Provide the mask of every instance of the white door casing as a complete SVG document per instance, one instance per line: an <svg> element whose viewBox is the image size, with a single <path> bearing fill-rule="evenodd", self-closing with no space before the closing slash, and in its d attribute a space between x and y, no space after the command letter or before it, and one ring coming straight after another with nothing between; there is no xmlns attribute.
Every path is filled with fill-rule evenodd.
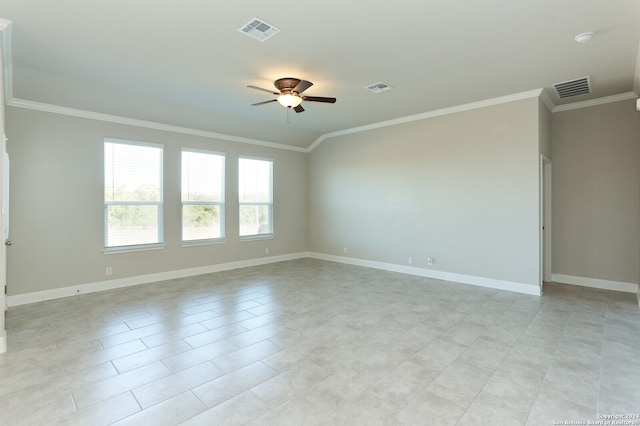
<svg viewBox="0 0 640 426"><path fill-rule="evenodd" d="M552 173L551 175L552 165L551 160L544 156L541 156L540 167L540 219L541 223L540 236L540 250L541 282L548 282L552 281L551 254L551 231L552 227L551 214L551 186Z"/></svg>
<svg viewBox="0 0 640 426"><path fill-rule="evenodd" d="M7 265L6 258L6 247L4 242L8 240L9 230L8 223L8 203L9 195L8 190L9 178L9 172L8 157L6 153L5 120L5 110L6 94L11 89L7 87L10 83L10 55L11 21L0 18L0 143L1 147L0 158L0 191L3 191L0 195L0 216L0 226L2 229L3 240L0 246L0 353L6 352L7 348L7 338L5 322L5 315L7 303L6 288L6 279L7 275L6 270Z"/></svg>

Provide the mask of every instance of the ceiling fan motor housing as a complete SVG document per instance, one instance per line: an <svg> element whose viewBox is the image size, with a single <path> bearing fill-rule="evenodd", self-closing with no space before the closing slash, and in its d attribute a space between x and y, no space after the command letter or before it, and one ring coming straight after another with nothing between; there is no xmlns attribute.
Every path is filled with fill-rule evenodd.
<svg viewBox="0 0 640 426"><path fill-rule="evenodd" d="M274 85L279 91L284 92L291 92L301 81L300 79L287 77L288 78L281 78L275 81Z"/></svg>

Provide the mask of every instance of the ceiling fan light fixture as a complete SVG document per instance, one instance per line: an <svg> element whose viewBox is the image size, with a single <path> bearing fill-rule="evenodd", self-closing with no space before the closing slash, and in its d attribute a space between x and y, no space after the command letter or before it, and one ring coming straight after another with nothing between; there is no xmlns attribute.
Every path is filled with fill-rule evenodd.
<svg viewBox="0 0 640 426"><path fill-rule="evenodd" d="M277 101L283 106L288 108L292 108L297 107L301 103L303 99L299 96L295 94L291 93L284 93L286 94L282 94L277 97Z"/></svg>
<svg viewBox="0 0 640 426"><path fill-rule="evenodd" d="M307 102L336 103L336 97L307 96L307 95L302 96L300 95L314 84L310 81L289 77L274 80L274 85L278 92L256 86L248 85L247 87L276 95L275 99L250 104L253 106L265 105L276 101L281 105L287 109L287 116L289 117L291 108L297 113L301 113L305 111L301 104L303 101Z"/></svg>

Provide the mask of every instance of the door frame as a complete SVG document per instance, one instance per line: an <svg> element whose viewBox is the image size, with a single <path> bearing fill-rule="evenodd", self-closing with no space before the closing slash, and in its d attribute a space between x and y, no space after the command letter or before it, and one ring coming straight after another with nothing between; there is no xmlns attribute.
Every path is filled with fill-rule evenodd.
<svg viewBox="0 0 640 426"><path fill-rule="evenodd" d="M11 93L11 42L11 21L0 18L0 139L2 150L2 157L0 160L0 203L3 199L5 185L4 178L5 157L3 153L6 152L5 121L5 105ZM7 307L6 284L6 278L7 274L6 267L6 248L4 241L0 241L0 353L7 352L7 338L5 322L5 314ZM4 235L4 216L0 220L0 235Z"/></svg>
<svg viewBox="0 0 640 426"><path fill-rule="evenodd" d="M552 163L550 159L541 154L540 159L540 267L541 289L544 283L552 281L552 246L551 242L552 220Z"/></svg>

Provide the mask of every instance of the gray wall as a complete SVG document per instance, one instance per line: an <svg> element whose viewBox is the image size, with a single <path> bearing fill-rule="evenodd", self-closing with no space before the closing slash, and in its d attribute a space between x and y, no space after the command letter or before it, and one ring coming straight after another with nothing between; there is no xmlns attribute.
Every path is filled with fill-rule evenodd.
<svg viewBox="0 0 640 426"><path fill-rule="evenodd" d="M640 114L635 110L634 99L592 107L554 113L552 129L553 183L553 258L552 267L554 273L572 276L636 283L640 282Z"/></svg>
<svg viewBox="0 0 640 426"><path fill-rule="evenodd" d="M427 268L427 255L437 259L431 268L441 271L540 286L539 215L539 100L534 98L328 139L309 154L309 231L309 251L344 257L343 249L348 248L346 256L380 262L407 265L408 257L413 257L413 267Z"/></svg>
<svg viewBox="0 0 640 426"><path fill-rule="evenodd" d="M8 253L9 295L14 295L141 275L199 267L263 257L268 246L271 256L304 252L306 248L306 154L303 153L211 139L10 107L7 111L7 131L11 161L11 237L14 243ZM103 137L109 137L164 144L165 232L166 248L162 250L104 255L103 250ZM190 247L180 247L180 150L182 146L226 152L227 244ZM238 242L237 195L237 155L261 156L274 159L274 217L275 239L245 242ZM113 267L113 276L105 277L106 266Z"/></svg>
<svg viewBox="0 0 640 426"><path fill-rule="evenodd" d="M535 98L328 139L308 154L8 107L7 129L12 166L11 197L11 237L14 243L8 253L9 295L15 295L115 279L260 258L268 246L273 257L307 251L403 265L411 255L414 267L538 286L539 280L539 153L553 159L553 270L555 274L637 283L640 279L640 119L632 100L552 114ZM102 145L104 136L165 144L165 237L167 246L164 250L108 255L103 254ZM180 248L179 153L182 146L227 152L227 244ZM236 158L240 154L269 157L275 159L275 239L240 243L237 236ZM113 267L113 277L103 275L106 266ZM433 266L427 266L426 256L436 258Z"/></svg>

